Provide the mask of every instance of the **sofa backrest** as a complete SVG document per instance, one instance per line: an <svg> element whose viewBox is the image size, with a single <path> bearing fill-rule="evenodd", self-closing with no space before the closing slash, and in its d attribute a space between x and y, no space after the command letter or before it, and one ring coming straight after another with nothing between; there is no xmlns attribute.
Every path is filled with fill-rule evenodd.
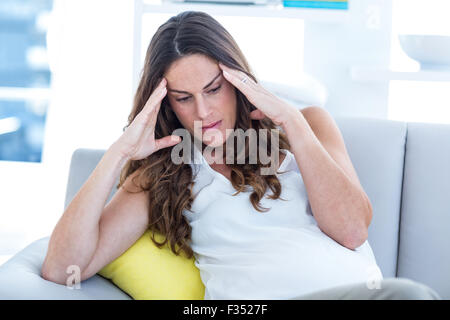
<svg viewBox="0 0 450 320"><path fill-rule="evenodd" d="M74 151L71 158L69 172L68 181L66 189L66 194L65 199L64 210L66 209L72 200L95 168L103 156L106 150L100 149L93 149L79 148ZM113 187L107 200L107 203L111 199L115 192L117 188ZM119 181L119 177L117 177L115 187Z"/></svg>
<svg viewBox="0 0 450 320"><path fill-rule="evenodd" d="M408 278L424 283L432 288L445 299L450 299L450 125L446 124L414 123L409 121L406 149L406 154L402 198L400 240L397 276Z"/></svg>
<svg viewBox="0 0 450 320"><path fill-rule="evenodd" d="M371 202L373 209L373 217L369 229L369 241L384 277L396 277L397 265L399 230L401 197L406 136L406 123L402 122L382 119L353 117L355 118L335 118L336 122L343 136L347 150L363 187Z"/></svg>

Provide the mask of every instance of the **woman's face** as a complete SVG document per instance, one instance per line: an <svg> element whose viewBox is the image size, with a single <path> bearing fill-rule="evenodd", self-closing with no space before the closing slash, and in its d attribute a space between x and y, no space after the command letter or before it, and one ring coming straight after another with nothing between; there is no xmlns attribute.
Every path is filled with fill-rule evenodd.
<svg viewBox="0 0 450 320"><path fill-rule="evenodd" d="M230 83L222 76L222 72L218 65L218 62L202 54L195 54L183 57L173 63L164 75L167 81L167 95L172 109L183 126L186 129L193 135L194 133L194 121L199 121L196 125L201 131L203 143L212 147L220 146L224 143L230 133L226 134L226 129L234 129L236 120L236 95L234 86Z"/></svg>

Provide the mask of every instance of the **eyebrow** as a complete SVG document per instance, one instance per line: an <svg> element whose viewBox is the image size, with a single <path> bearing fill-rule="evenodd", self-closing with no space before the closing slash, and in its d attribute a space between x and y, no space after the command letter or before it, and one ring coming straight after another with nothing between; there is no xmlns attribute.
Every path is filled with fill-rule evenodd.
<svg viewBox="0 0 450 320"><path fill-rule="evenodd" d="M213 84L216 79L221 76L222 72L218 73L203 89L203 90L206 89ZM168 91L170 91L180 93L190 94L189 92L185 91L178 90L174 89L168 89Z"/></svg>

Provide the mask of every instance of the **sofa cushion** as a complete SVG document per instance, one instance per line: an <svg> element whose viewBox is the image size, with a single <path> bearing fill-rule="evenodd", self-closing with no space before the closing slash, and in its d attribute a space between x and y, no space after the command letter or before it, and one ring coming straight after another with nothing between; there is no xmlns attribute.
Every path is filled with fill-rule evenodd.
<svg viewBox="0 0 450 320"><path fill-rule="evenodd" d="M148 229L137 241L120 256L100 270L98 274L107 278L135 299L140 300L160 300L165 299L200 300L204 298L205 288L200 277L200 273L198 269L194 264L194 258L189 259L182 255L177 256L171 250L167 244L161 248L158 248L151 239L152 232ZM155 232L155 238L158 242L162 242L165 238L160 234Z"/></svg>
<svg viewBox="0 0 450 320"><path fill-rule="evenodd" d="M0 300L18 299L69 300L94 300L98 299L115 300L130 300L131 298L108 280L96 275L80 283L79 288L75 287L69 287L46 280L40 276L41 268L47 252L49 236L35 241L17 253L0 267Z"/></svg>
<svg viewBox="0 0 450 320"><path fill-rule="evenodd" d="M100 149L95 149L77 148L73 153L71 158L69 174L67 186L64 206L64 210L66 209L76 194L81 188L97 165L100 161L104 154L106 150ZM117 190L116 187L119 181L119 175L116 179L115 184L108 196L106 203L110 201Z"/></svg>

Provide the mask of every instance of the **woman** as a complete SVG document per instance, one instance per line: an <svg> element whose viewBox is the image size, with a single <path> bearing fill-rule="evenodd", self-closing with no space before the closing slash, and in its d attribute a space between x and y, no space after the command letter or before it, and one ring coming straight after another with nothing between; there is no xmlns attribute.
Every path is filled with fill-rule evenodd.
<svg viewBox="0 0 450 320"><path fill-rule="evenodd" d="M204 299L274 299L412 297L431 298L430 290L407 280L376 279L375 290L369 285L375 270L379 271L367 238L367 232L372 216L371 204L359 182L339 131L330 115L319 107L309 107L300 111L276 97L260 85L231 35L212 17L204 13L190 11L172 17L157 30L149 45L142 74L126 129L121 137L111 145L89 178L69 205L53 231L42 270L42 277L58 283L65 283L67 265L78 265L81 271L81 280L89 278L125 251L149 228L166 235L166 243L176 254L194 255L206 289ZM219 151L233 139L235 131L244 132L255 129L258 148L261 142L268 146L278 172L262 173L274 163L264 162L259 149L254 163L248 161L252 155L250 136L241 147L226 148L226 157L231 153L231 164ZM182 142L195 142L190 151L182 150L183 160L189 151L195 162L191 163L173 161L181 138L174 133L182 130L191 135ZM104 205L119 173L120 179L119 188L110 202ZM261 128L279 134L263 136ZM243 163L235 160L245 151Z"/></svg>

